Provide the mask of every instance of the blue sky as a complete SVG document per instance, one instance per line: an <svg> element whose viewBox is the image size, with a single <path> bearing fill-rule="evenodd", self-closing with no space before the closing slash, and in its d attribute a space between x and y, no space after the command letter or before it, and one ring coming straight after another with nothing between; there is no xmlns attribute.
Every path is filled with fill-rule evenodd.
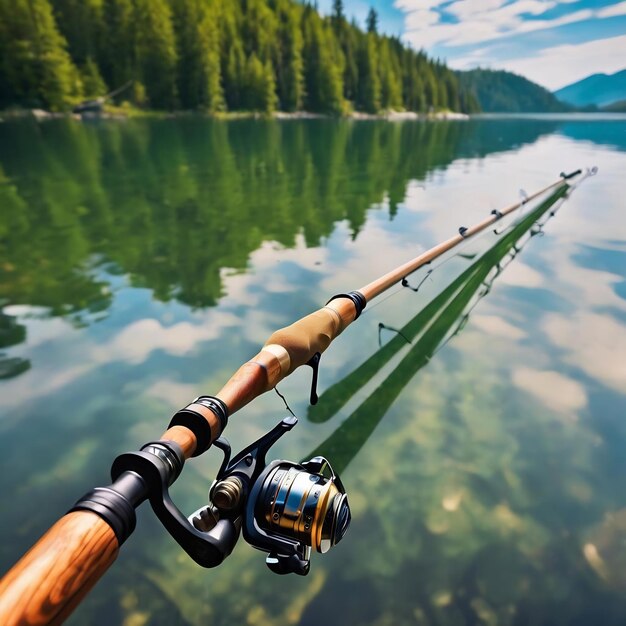
<svg viewBox="0 0 626 626"><path fill-rule="evenodd" d="M415 48L424 48L430 55L444 59L454 68L467 69L480 66L515 71L553 90L597 72L611 73L626 68L626 0L344 0L345 12L363 25L370 5L379 13L380 31L399 36ZM325 13L329 12L333 0L319 0L319 9Z"/></svg>

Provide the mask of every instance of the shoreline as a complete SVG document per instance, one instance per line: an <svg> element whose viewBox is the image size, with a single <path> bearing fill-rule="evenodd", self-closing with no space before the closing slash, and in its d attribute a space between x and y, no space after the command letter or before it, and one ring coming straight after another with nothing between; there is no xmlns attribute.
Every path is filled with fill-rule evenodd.
<svg viewBox="0 0 626 626"><path fill-rule="evenodd" d="M552 113L548 112L484 113L467 114L450 111L442 111L425 114L412 112L389 111L376 114L354 112L339 116L302 111L294 112L277 111L271 114L243 111L233 112L210 113L199 111L182 111L168 112L151 110L108 108L99 113L50 112L40 109L16 109L0 110L0 123L11 120L30 119L39 122L60 119L71 119L81 122L106 120L121 121L144 118L153 119L175 119L195 116L222 121L231 121L255 119L260 120L293 121L302 120L342 120L362 122L375 121L401 122L406 121L418 121L422 122L443 121L495 120L534 119L549 121L565 120L570 121L623 121L626 117L626 113L597 111L591 112L568 112Z"/></svg>
<svg viewBox="0 0 626 626"><path fill-rule="evenodd" d="M199 111L179 111L169 112L150 110L115 108L107 108L101 112L95 112L75 113L70 111L66 112L53 112L40 109L10 109L0 112L0 122L8 120L30 118L40 122L57 119L73 119L77 121L106 120L124 121L135 118L151 118L166 119L199 116L226 121L245 119L272 119L281 121L319 119L339 119L361 121L389 121L394 122L407 121L460 120L470 120L469 114L450 111L441 111L429 113L419 113L407 111L387 111L376 114L360 112L353 112L339 116L303 111L289 112L279 111L269 114L250 111L242 111L211 113Z"/></svg>

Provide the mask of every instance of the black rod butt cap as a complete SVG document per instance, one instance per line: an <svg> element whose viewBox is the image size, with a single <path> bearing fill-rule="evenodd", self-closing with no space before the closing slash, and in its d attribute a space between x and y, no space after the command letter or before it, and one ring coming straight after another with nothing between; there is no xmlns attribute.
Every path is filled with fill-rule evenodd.
<svg viewBox="0 0 626 626"><path fill-rule="evenodd" d="M132 534L136 525L136 516L134 507L122 494L109 487L97 487L83 496L68 512L81 511L89 511L95 513L105 521L113 530L120 546Z"/></svg>

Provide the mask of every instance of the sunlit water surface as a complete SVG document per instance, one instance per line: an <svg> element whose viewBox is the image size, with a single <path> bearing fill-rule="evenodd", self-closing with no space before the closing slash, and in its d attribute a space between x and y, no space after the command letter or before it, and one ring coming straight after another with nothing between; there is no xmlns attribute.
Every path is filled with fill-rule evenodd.
<svg viewBox="0 0 626 626"><path fill-rule="evenodd" d="M173 412L201 393L215 393L238 366L252 356L274 330L321 306L332 294L355 289L484 216L557 179L560 172L598 165L598 175L585 181L539 232L532 217L514 231L482 236L427 276L424 269L408 279L420 291L399 288L377 301L322 356L319 407L308 411L310 370L298 372L279 386L301 423L274 448L277 458L301 459L322 451L340 466L354 515L351 530L333 552L314 556L310 576L277 578L265 568L263 555L241 542L219 570L201 570L178 548L144 505L134 534L123 547L117 561L68 622L75 625L214 624L437 624L623 624L626 620L626 230L624 191L626 118L486 119L454 123L294 122L221 122L193 119L90 123L0 123L0 504L2 527L0 570L6 570L52 522L93 486L106 484L112 458L160 435ZM270 392L231 418L227 434L236 451L287 414L279 397ZM189 462L172 492L180 508L189 513L203 504L220 456L213 452ZM379 351L378 324L404 329L411 343L383 329Z"/></svg>

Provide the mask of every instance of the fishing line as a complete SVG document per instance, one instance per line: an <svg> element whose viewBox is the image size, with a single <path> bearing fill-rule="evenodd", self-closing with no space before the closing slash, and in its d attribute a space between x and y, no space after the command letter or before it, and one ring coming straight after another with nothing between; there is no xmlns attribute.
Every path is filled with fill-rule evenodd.
<svg viewBox="0 0 626 626"><path fill-rule="evenodd" d="M293 411L289 405L285 397L278 389L277 385L273 387L276 393L282 400L286 409L293 417L297 418L297 416Z"/></svg>
<svg viewBox="0 0 626 626"><path fill-rule="evenodd" d="M405 289L403 287L399 287L394 290L390 291L387 296L377 299L377 301L369 306L362 312L361 317L371 313L373 309L377 308L379 306L392 297Z"/></svg>

